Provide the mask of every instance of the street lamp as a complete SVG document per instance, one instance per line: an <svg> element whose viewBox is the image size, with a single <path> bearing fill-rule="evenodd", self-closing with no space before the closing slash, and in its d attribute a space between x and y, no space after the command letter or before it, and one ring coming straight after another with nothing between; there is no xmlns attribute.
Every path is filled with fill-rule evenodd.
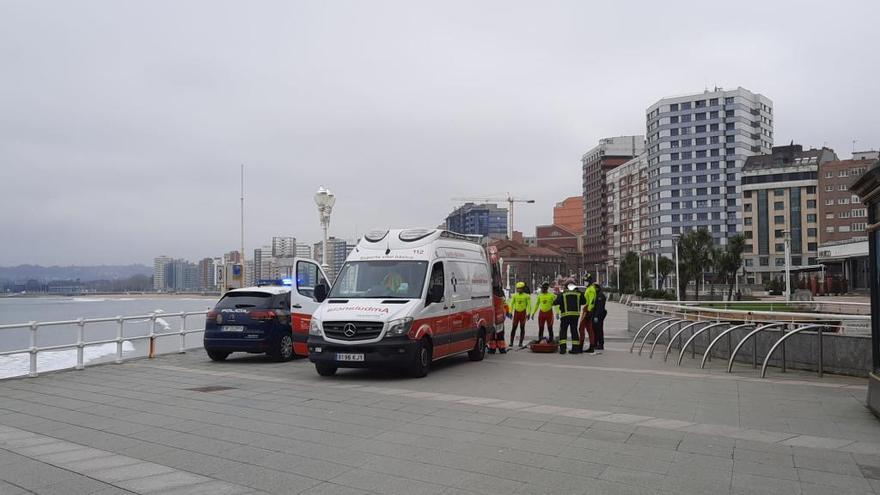
<svg viewBox="0 0 880 495"><path fill-rule="evenodd" d="M328 256L328 233L330 218L335 201L335 195L328 189L321 185L314 196L314 201L318 208L320 222L322 226L323 233L322 267L325 272L329 271Z"/></svg>
<svg viewBox="0 0 880 495"><path fill-rule="evenodd" d="M659 258L660 254L659 249L655 251L655 290L660 290L659 279Z"/></svg>
<svg viewBox="0 0 880 495"><path fill-rule="evenodd" d="M673 235L673 242L675 249L675 264L676 272L675 276L676 290L676 297L677 303L681 303L680 290L679 267L679 245L680 235Z"/></svg>
<svg viewBox="0 0 880 495"><path fill-rule="evenodd" d="M638 281L637 292L641 292L643 287L642 282L642 253L640 246L637 252L638 254Z"/></svg>

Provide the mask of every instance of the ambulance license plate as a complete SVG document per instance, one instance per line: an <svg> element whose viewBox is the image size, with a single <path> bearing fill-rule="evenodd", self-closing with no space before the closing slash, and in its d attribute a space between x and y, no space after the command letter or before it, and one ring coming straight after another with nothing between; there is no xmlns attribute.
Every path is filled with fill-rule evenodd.
<svg viewBox="0 0 880 495"><path fill-rule="evenodd" d="M336 353L336 361L355 362L364 362L364 354L360 353Z"/></svg>

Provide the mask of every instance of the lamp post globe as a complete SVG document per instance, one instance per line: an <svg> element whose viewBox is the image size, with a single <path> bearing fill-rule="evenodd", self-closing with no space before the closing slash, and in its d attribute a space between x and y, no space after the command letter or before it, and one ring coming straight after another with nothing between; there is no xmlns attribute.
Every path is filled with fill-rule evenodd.
<svg viewBox="0 0 880 495"><path fill-rule="evenodd" d="M328 232L331 213L336 199L334 194L328 189L323 186L320 186L314 196L314 200L319 212L319 217L323 232L322 253L322 267L326 273L329 269L328 256Z"/></svg>

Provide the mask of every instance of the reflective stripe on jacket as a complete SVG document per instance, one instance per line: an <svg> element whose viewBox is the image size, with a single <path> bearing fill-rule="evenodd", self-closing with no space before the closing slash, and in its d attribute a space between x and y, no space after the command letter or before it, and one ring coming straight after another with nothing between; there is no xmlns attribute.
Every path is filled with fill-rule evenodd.
<svg viewBox="0 0 880 495"><path fill-rule="evenodd" d="M556 297L555 306L559 306L560 316L579 316L582 307L586 302L585 298L583 293L576 291L566 291Z"/></svg>

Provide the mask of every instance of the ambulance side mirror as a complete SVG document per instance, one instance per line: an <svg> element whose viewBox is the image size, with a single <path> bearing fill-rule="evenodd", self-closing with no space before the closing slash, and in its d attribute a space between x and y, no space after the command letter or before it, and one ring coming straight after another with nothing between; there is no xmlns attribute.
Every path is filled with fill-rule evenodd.
<svg viewBox="0 0 880 495"><path fill-rule="evenodd" d="M314 289L314 297L317 302L323 302L327 297L327 286L324 284L317 284Z"/></svg>

